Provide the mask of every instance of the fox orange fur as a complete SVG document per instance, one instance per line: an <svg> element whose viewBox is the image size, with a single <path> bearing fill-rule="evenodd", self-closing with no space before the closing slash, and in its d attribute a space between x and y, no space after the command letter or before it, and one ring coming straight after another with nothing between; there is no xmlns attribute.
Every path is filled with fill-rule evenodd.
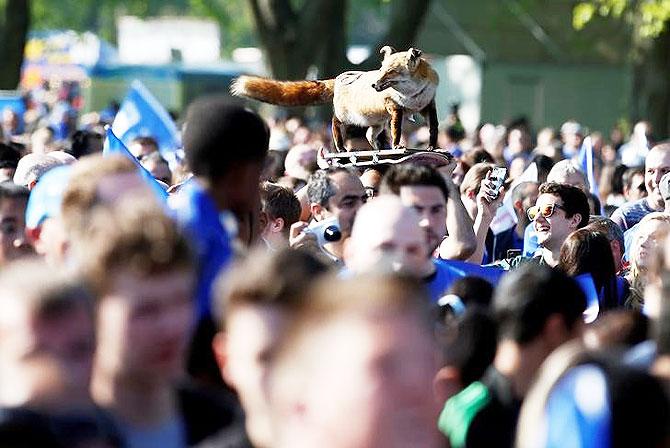
<svg viewBox="0 0 670 448"><path fill-rule="evenodd" d="M380 50L384 56L380 70L369 71L349 71L341 74L334 79L310 81L281 81L249 76L241 76L234 81L231 87L232 95L249 97L268 103L286 106L305 106L333 102L334 114L332 121L332 132L336 151L345 151L343 134L345 126L351 125L368 128L365 136L373 148L382 149L377 138L389 123L393 148L400 148L403 114L421 113L429 125L430 133L429 148L435 148L437 144L437 116L435 102L435 94L439 79L437 73L421 55L422 51L412 48L403 52L396 52L388 45Z"/></svg>

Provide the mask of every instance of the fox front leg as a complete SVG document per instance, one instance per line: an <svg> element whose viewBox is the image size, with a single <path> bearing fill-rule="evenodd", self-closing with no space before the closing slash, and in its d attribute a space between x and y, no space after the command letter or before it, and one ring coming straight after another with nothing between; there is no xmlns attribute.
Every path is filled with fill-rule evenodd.
<svg viewBox="0 0 670 448"><path fill-rule="evenodd" d="M398 149L405 148L400 144L402 132L403 109L395 104L387 105L387 110L390 115L390 128L392 144L393 149Z"/></svg>
<svg viewBox="0 0 670 448"><path fill-rule="evenodd" d="M431 101L421 112L422 115L429 126L429 145L428 149L433 149L437 148L438 128L438 122L435 101Z"/></svg>
<svg viewBox="0 0 670 448"><path fill-rule="evenodd" d="M344 141L342 129L342 123L337 117L333 116L332 121L332 136L335 147L336 152L342 152L345 150L344 145Z"/></svg>

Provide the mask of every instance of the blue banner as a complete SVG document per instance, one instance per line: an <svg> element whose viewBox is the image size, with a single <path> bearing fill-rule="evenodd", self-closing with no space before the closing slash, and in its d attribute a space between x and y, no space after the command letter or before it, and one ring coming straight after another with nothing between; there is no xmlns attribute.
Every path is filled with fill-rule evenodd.
<svg viewBox="0 0 670 448"><path fill-rule="evenodd" d="M130 152L123 143L114 133L111 127L107 126L106 129L106 137L103 148L103 155L106 156L115 154L119 154L131 160L136 166L140 175L147 184L162 201L166 201L168 196L167 192L163 188L156 180L137 160Z"/></svg>
<svg viewBox="0 0 670 448"><path fill-rule="evenodd" d="M150 136L156 139L161 155L169 164L172 170L178 161L177 152L181 147L178 129L168 113L161 104L139 80L135 80L131 85L130 90L121 105L112 125L112 130L127 146L134 138Z"/></svg>
<svg viewBox="0 0 670 448"><path fill-rule="evenodd" d="M586 176L589 183L590 192L598 197L599 197L599 190L595 175L594 158L592 140L590 136L587 136L583 141L582 145L578 154L577 155L577 162L579 167Z"/></svg>

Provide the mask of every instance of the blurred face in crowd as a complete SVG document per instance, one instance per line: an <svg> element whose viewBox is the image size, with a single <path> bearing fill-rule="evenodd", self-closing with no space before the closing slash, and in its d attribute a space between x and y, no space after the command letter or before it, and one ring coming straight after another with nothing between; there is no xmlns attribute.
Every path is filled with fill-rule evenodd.
<svg viewBox="0 0 670 448"><path fill-rule="evenodd" d="M70 308L39 316L27 303L27 298L14 293L3 292L3 311L0 321L0 371L5 385L12 385L8 388L2 387L2 406L29 406L51 410L65 411L70 408L90 403L89 386L95 339L92 311L81 304L76 304Z"/></svg>
<svg viewBox="0 0 670 448"><path fill-rule="evenodd" d="M0 199L0 265L5 264L21 257L32 253L33 251L25 235L25 222L26 200L17 198Z"/></svg>
<svg viewBox="0 0 670 448"><path fill-rule="evenodd" d="M649 152L645 160L645 184L648 195L647 200L650 206L656 210L660 211L664 209L664 202L659 189L660 180L664 174L670 172L670 149L661 149L658 146Z"/></svg>
<svg viewBox="0 0 670 448"><path fill-rule="evenodd" d="M360 177L360 179L364 187L366 193L369 199L378 196L379 190L379 186L381 182L382 176L380 172L374 169L370 169L363 173Z"/></svg>
<svg viewBox="0 0 670 448"><path fill-rule="evenodd" d="M366 193L360 180L357 176L351 174L346 172L337 172L330 176L331 181L336 191L335 195L328 199L328 207L319 207L319 211L315 215L319 221L326 219L332 216L337 216L343 238L347 238L350 235L354 220L357 212L367 199Z"/></svg>
<svg viewBox="0 0 670 448"><path fill-rule="evenodd" d="M650 265L655 251L662 243L670 231L670 223L664 220L656 219L652 219L642 223L635 237L631 250L631 262L639 270L646 270Z"/></svg>
<svg viewBox="0 0 670 448"><path fill-rule="evenodd" d="M411 275L421 276L425 270L426 261L429 255L426 244L425 236L419 225L419 217L414 210L399 203L394 196L383 196L365 205L370 209L362 208L349 241L345 250L345 263L349 269L357 273L368 272L375 269L389 270L407 273Z"/></svg>
<svg viewBox="0 0 670 448"><path fill-rule="evenodd" d="M214 340L214 349L224 379L237 393L245 413L245 425L253 446L264 447L270 446L272 441L271 424L266 385L266 379L279 336L283 332L287 319L286 311L271 305L247 305L236 306L227 311L225 332L219 333Z"/></svg>
<svg viewBox="0 0 670 448"><path fill-rule="evenodd" d="M446 200L440 188L431 186L402 186L400 189L400 199L404 205L414 208L418 213L420 217L420 225L425 235L427 245L431 254L439 245L446 234L446 218L447 214L446 207Z"/></svg>
<svg viewBox="0 0 670 448"><path fill-rule="evenodd" d="M567 132L563 134L564 144L570 148L580 148L582 143L583 139L582 135L572 132Z"/></svg>
<svg viewBox="0 0 670 448"><path fill-rule="evenodd" d="M519 222L523 223L523 227L526 227L530 222L526 210L537 202L539 186L536 184L525 184L523 187L525 191L524 192L521 201L515 202L514 207L517 213L517 217Z"/></svg>
<svg viewBox="0 0 670 448"><path fill-rule="evenodd" d="M558 196L553 194L546 193L540 195L537 200L536 204L542 212L551 210L550 216L545 217L543 213L538 213L534 222L534 227L537 234L539 244L551 250L558 250L570 233L577 229L577 226L580 222L581 217L578 213L568 218L565 211L562 207L564 206L562 199Z"/></svg>
<svg viewBox="0 0 670 448"><path fill-rule="evenodd" d="M647 196L647 189L645 179L645 175L641 174L635 174L631 180L631 188L624 188L624 194L626 201L636 201L643 198Z"/></svg>
<svg viewBox="0 0 670 448"><path fill-rule="evenodd" d="M155 145L151 144L143 143L136 141L129 145L128 149L137 159L141 160L145 157L154 152L158 151L158 149Z"/></svg>
<svg viewBox="0 0 670 448"><path fill-rule="evenodd" d="M367 316L343 315L313 328L308 337L302 338L295 350L299 352L296 368L305 369L304 382L289 391L281 389L281 378L271 383L273 406L278 406L279 416L276 421L278 432L278 447L301 446L327 446L333 448L371 448L430 447L439 446L435 428L439 406L432 397L432 379L438 367L431 337L419 323L416 315L387 312Z"/></svg>
<svg viewBox="0 0 670 448"><path fill-rule="evenodd" d="M154 178L163 182L168 185L172 185L172 176L168 164L164 162L160 161L150 160L145 160L142 164L151 174Z"/></svg>
<svg viewBox="0 0 670 448"><path fill-rule="evenodd" d="M149 381L172 381L182 372L185 353L192 325L193 311L191 298L193 279L193 275L190 271L177 270L142 278L129 269L110 273L110 283L109 292L100 299L97 312L98 344L96 355L96 364L106 371L117 376Z"/></svg>

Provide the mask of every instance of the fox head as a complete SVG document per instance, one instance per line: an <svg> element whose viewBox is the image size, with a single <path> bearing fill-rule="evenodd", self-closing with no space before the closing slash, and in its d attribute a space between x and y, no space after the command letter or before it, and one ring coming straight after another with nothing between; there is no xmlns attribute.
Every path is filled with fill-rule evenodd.
<svg viewBox="0 0 670 448"><path fill-rule="evenodd" d="M375 90L379 92L403 82L412 82L412 77L420 62L421 50L412 48L405 52L396 52L391 46L384 46L379 52L384 55L381 68L379 70L379 78L371 85Z"/></svg>

